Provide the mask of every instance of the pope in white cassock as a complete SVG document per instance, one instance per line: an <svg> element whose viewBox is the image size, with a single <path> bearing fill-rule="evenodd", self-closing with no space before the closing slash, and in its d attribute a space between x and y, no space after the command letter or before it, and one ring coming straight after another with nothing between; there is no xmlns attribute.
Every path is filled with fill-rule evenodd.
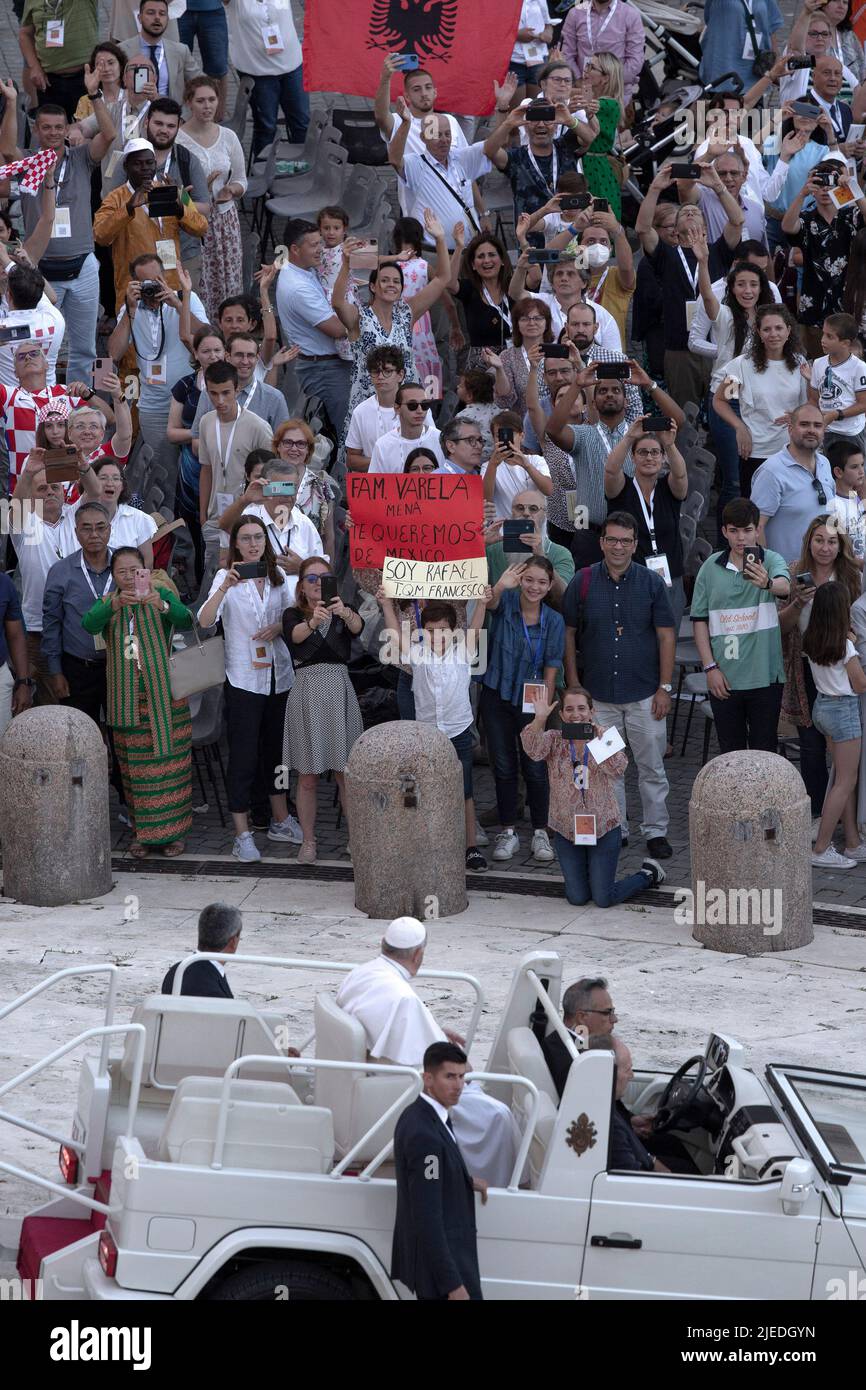
<svg viewBox="0 0 866 1390"><path fill-rule="evenodd" d="M426 939L425 927L416 919L402 916L390 924L383 939L381 956L350 971L337 994L337 1006L358 1019L366 1032L370 1059L381 1062L420 1067L427 1047L434 1042L448 1040L463 1045L463 1039L442 1029L411 984L422 964ZM451 1115L455 1135L470 1173L497 1187L506 1187L510 1181L521 1135L517 1124L509 1108L470 1082Z"/></svg>

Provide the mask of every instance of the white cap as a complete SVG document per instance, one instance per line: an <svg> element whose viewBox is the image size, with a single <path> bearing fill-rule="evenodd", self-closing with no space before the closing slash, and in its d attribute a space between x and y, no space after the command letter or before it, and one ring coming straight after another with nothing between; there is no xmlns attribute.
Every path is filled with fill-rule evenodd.
<svg viewBox="0 0 866 1390"><path fill-rule="evenodd" d="M151 153L155 153L154 147L151 142L142 138L134 138L127 141L123 148L122 157L125 160L127 156L137 152L148 151Z"/></svg>
<svg viewBox="0 0 866 1390"><path fill-rule="evenodd" d="M409 916L402 916L392 921L386 931L384 938L385 943L395 948L402 949L416 948L423 945L426 940L426 930L422 923L416 918Z"/></svg>

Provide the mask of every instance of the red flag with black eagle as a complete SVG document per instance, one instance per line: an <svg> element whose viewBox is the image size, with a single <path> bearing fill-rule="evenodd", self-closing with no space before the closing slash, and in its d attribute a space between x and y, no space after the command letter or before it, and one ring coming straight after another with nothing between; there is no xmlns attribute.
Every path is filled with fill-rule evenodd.
<svg viewBox="0 0 866 1390"><path fill-rule="evenodd" d="M494 107L493 81L503 81L515 45L522 0L307 0L303 49L303 72L305 89L372 97L376 91L384 58L389 53L416 55L420 68L431 75L437 89L436 105L438 110L467 115L488 115ZM402 93L403 74L398 71L391 95Z"/></svg>

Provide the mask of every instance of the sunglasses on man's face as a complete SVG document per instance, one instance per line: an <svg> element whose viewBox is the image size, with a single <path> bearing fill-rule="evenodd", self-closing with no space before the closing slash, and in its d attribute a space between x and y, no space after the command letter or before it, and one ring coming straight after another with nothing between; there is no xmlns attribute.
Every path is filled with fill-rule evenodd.
<svg viewBox="0 0 866 1390"><path fill-rule="evenodd" d="M426 400L417 400L413 401L407 400L402 403L408 409L414 411L425 411L427 404Z"/></svg>

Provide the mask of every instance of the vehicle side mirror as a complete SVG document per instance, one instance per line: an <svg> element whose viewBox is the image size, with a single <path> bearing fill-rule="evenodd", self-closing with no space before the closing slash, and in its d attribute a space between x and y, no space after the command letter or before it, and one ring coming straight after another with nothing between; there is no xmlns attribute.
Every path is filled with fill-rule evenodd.
<svg viewBox="0 0 866 1390"><path fill-rule="evenodd" d="M780 1196L784 1213L791 1215L798 1214L813 1190L816 1177L814 1166L809 1160L800 1158L789 1161L782 1176Z"/></svg>

